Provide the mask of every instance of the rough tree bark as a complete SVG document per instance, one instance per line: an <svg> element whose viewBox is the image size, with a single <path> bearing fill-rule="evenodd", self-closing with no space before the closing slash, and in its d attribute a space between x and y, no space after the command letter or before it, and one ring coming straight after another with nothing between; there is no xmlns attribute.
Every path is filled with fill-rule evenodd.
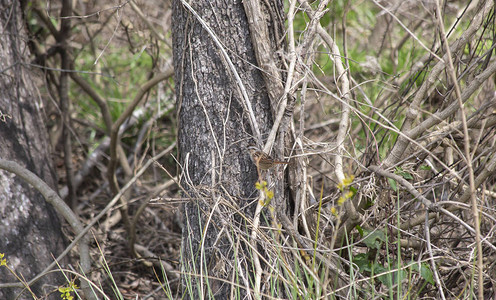
<svg viewBox="0 0 496 300"><path fill-rule="evenodd" d="M250 235L245 222L253 218L258 192L254 186L258 177L255 165L250 160L247 145L255 142L247 111L243 104L239 86L227 61L205 27L210 27L226 50L243 83L254 111L260 131L265 136L273 124L268 93L260 71L257 67L246 15L241 0L189 1L192 7L207 25L202 25L190 10L179 0L174 0L173 5L173 34L174 62L179 129L178 136L180 161L182 176L181 183L185 191L185 196L191 199L184 207L182 265L186 295L192 299L200 299L199 295L227 300L245 288L250 288L253 265L249 260L252 256L246 242L238 237ZM221 280L207 280L206 276ZM241 288L229 282L240 284Z"/></svg>
<svg viewBox="0 0 496 300"><path fill-rule="evenodd" d="M17 162L36 174L52 187L56 189L55 175L51 164L45 127L40 112L39 96L33 83L31 71L27 70L24 64L30 55L27 42L22 13L18 1L0 0L0 119L0 157ZM8 265L26 280L30 280L39 273L63 250L63 239L58 219L52 207L46 203L41 195L21 179L10 173L0 170L0 252L5 254ZM65 283L62 278L52 272L35 283L31 288L38 297L57 289L58 285ZM4 267L0 267L0 283L17 282L16 278ZM7 288L0 290L0 299L14 299L20 289ZM25 291L19 299L33 299L29 292ZM54 293L51 297L57 299L61 296Z"/></svg>

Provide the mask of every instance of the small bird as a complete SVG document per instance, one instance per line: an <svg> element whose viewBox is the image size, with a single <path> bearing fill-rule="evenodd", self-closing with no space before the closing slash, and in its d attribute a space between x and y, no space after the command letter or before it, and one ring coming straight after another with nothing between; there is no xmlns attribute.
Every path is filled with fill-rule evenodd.
<svg viewBox="0 0 496 300"><path fill-rule="evenodd" d="M289 164L289 162L279 161L274 159L254 145L250 145L248 148L252 160L255 164L260 170L266 170L270 169L276 165L277 164Z"/></svg>

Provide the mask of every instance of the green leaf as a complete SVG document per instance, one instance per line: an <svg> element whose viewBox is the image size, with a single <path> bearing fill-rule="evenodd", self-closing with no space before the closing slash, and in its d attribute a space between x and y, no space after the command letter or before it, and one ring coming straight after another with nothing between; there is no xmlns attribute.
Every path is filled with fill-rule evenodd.
<svg viewBox="0 0 496 300"><path fill-rule="evenodd" d="M390 178L388 178L388 182L392 189L396 192L398 191L397 182L394 180Z"/></svg>
<svg viewBox="0 0 496 300"><path fill-rule="evenodd" d="M368 248L375 249L380 249L382 245L382 243L386 240L384 232L381 230L376 230L367 235L367 236L364 240L364 242Z"/></svg>
<svg viewBox="0 0 496 300"><path fill-rule="evenodd" d="M359 233L362 238L364 235L364 231L361 227L360 225L356 225L355 227Z"/></svg>
<svg viewBox="0 0 496 300"><path fill-rule="evenodd" d="M408 276L407 272L404 270L390 270L388 274L382 275L378 277L379 281L385 285L389 288L393 287L394 286L398 283L400 282ZM381 273L387 271L387 269L381 267L377 269L384 269L379 272L378 270L376 273Z"/></svg>
<svg viewBox="0 0 496 300"><path fill-rule="evenodd" d="M358 190L354 187L352 186L349 187L349 188L352 193L353 191L353 196L356 195Z"/></svg>
<svg viewBox="0 0 496 300"><path fill-rule="evenodd" d="M368 255L364 253L360 253L362 254L355 255L353 258L353 263L357 265L359 268L361 272L371 272L372 269L371 268L370 262L368 258Z"/></svg>
<svg viewBox="0 0 496 300"><path fill-rule="evenodd" d="M399 175L408 180L414 179L413 178L413 176L409 173L403 170L402 168L398 167L397 166L395 173Z"/></svg>
<svg viewBox="0 0 496 300"><path fill-rule="evenodd" d="M412 265L412 269L420 273L421 277L431 284L434 285L435 283L433 277L433 273L430 269L429 265L425 263L421 263L420 266L420 271L419 268L419 264L414 264Z"/></svg>

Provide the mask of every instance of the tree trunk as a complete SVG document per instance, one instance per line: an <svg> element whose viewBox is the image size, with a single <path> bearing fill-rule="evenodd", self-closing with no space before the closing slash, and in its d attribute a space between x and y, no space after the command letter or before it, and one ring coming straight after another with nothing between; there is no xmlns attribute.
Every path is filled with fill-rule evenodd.
<svg viewBox="0 0 496 300"><path fill-rule="evenodd" d="M26 43L28 39L24 25L22 13L18 1L0 0L0 27L2 31L0 39L0 109L0 157L15 161L36 174L55 190L56 186L55 176L51 163L44 123L39 111L41 103L33 81L31 72L26 72L24 64L31 55ZM41 195L21 179L10 173L0 170L0 252L5 254L8 266L28 281L43 270L63 249L63 238L57 216L53 208L47 204ZM30 288L38 297L57 289L59 285L64 283L58 275L51 273L38 281ZM5 266L0 268L0 283L18 282ZM20 289L6 288L0 290L0 299L13 299ZM31 295L25 290L19 299L32 299ZM54 299L60 299L59 293L51 295Z"/></svg>
<svg viewBox="0 0 496 300"><path fill-rule="evenodd" d="M200 299L200 295L222 299L241 297L245 294L243 290L251 287L253 268L251 259L253 254L245 239L251 230L247 224L253 217L259 192L254 188L258 177L256 167L250 159L247 146L256 142L241 93L241 89L227 60L223 55L219 46L198 19L180 0L173 3L173 37L175 78L179 127L178 136L180 162L182 174L181 184L189 201L184 207L182 259L183 280L185 295L192 299ZM265 139L273 123L269 98L261 73L257 65L247 20L242 1L215 0L211 1L190 1L192 8L215 34L215 38L222 44L240 77L252 106L260 131ZM206 280L211 277L220 280Z"/></svg>

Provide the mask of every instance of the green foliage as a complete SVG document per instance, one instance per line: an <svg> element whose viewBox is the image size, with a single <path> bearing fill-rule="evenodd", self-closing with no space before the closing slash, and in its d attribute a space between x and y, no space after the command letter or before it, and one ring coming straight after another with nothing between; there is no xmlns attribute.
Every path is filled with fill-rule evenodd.
<svg viewBox="0 0 496 300"><path fill-rule="evenodd" d="M388 178L387 179L387 180L390 186L393 191L398 192L398 188L397 183L394 179Z"/></svg>
<svg viewBox="0 0 496 300"><path fill-rule="evenodd" d="M70 282L68 286L66 287L59 287L59 289L58 289L61 294L61 298L65 300L73 300L74 298L74 296L72 296L72 293L79 288L74 282Z"/></svg>
<svg viewBox="0 0 496 300"><path fill-rule="evenodd" d="M162 276L163 274L162 280L160 279L158 274L155 271L155 269L154 269L155 275L163 291L167 298L168 299L174 299L173 294L171 290L170 283L169 279L168 279L166 271L162 263L160 263Z"/></svg>
<svg viewBox="0 0 496 300"><path fill-rule="evenodd" d="M395 174L402 176L404 179L408 180L412 180L414 179L411 173L404 171L403 168L399 167L396 167L395 172ZM393 179L389 178L387 178L387 180L389 184L393 191L398 192L399 189L398 188L397 182Z"/></svg>
<svg viewBox="0 0 496 300"><path fill-rule="evenodd" d="M385 232L381 230L377 230L370 232L365 230L364 233L366 235L363 241L368 248L369 249L367 253L362 253L354 256L353 261L358 267L361 272L376 279L390 289L397 284L408 277L408 270L414 271L420 275L425 281L434 285L433 274L429 266L425 263L420 263L413 262L407 265L400 264L399 267L396 262L390 262L384 267L375 256L382 248L387 241Z"/></svg>
<svg viewBox="0 0 496 300"><path fill-rule="evenodd" d="M342 182L338 183L337 188L341 191L341 195L338 199L337 202L338 206L342 206L345 202L353 198L354 196L357 192L356 188L352 186L354 178L354 175L347 175L343 180ZM337 216L337 208L332 206L331 211L333 215Z"/></svg>
<svg viewBox="0 0 496 300"><path fill-rule="evenodd" d="M420 170L424 170L429 171L433 169L429 166L427 165L426 165L421 165L420 168Z"/></svg>
<svg viewBox="0 0 496 300"><path fill-rule="evenodd" d="M367 232L365 229L364 233L366 236L363 242L365 243L368 248L372 249L379 250L386 241L386 237L384 231L380 230L376 230L371 232Z"/></svg>
<svg viewBox="0 0 496 300"><path fill-rule="evenodd" d="M0 253L0 266L5 266L7 265L7 261L4 257L4 253Z"/></svg>
<svg viewBox="0 0 496 300"><path fill-rule="evenodd" d="M147 73L152 67L152 58L147 52L132 54L125 48L109 48L103 55L97 64L105 64L100 72L107 76L95 75L91 73L79 73L102 98L106 100L113 121L115 121L124 111L137 92L140 85L144 83L148 78L149 74ZM89 117L93 121L101 128L106 128L100 115L100 110L96 103L88 96L80 91L74 82L70 97L74 99L78 109L78 116L84 119ZM81 52L78 61L84 62L77 68L80 70L91 71L95 69L94 63L95 59L91 53Z"/></svg>
<svg viewBox="0 0 496 300"><path fill-rule="evenodd" d="M387 46L368 51L367 39L376 27L379 13L385 13L372 2L355 2L347 0L336 0L329 3L325 15L318 21L331 35L342 52L340 57L330 56L330 50L321 43L310 49L314 64L309 67L315 75L337 80L335 60L349 63L350 78L357 79L352 84L351 106L355 110L351 117L350 135L355 145L346 149L352 155L355 150L360 156L370 153L370 143L374 148L374 155L378 155L380 160L387 156L399 136L395 128L401 128L405 117L405 109L408 105L414 88L424 81L433 63L420 70L409 79L396 86L395 80L412 68L426 52L417 42L410 38L400 47L397 42L408 35L401 26L392 25L383 43L392 43L395 48ZM114 122L128 106L142 84L150 78L155 58L145 51L131 53L126 47L111 43L100 53L95 53L85 46L76 54L75 69L85 72L80 74L105 101L109 106L111 117ZM325 297L322 287L329 283L327 266L321 265L315 254L325 248L319 238L321 221L327 208L323 204L324 181L322 185L313 247L313 257L290 239L281 242L278 238L279 224L268 229L272 247L291 251L293 261L288 261L282 250L269 258L273 273L263 273L264 279L270 282L269 294L280 295L282 288L295 299L319 299ZM359 253L364 250L348 246L348 255L358 267L361 276L369 276L372 284L381 284L392 290L395 285L409 278L412 273L416 273L428 283L434 284L433 273L428 264L413 262L407 265L403 262L405 254L397 247L396 260L391 259L395 253L389 249L388 232L380 223L376 230L363 229L359 224L355 226L369 253ZM86 143L95 149L108 128L104 125L99 106L73 83L70 93L76 117L94 125L85 127ZM354 176L350 175L338 184L339 196L336 206L330 208L333 218L324 220L339 229L340 222L338 209L358 193L357 187L353 186ZM202 262L204 287L196 280L200 270L187 270L192 273L183 274L186 295L207 291L207 296L214 296L208 278L211 265L206 260ZM137 125L128 129L120 141L127 146L135 143L137 134L144 122L153 117L154 111L145 111ZM237 268L244 262L236 261L232 263L236 271L232 284L237 285L233 297L239 297L246 286L254 282ZM303 41L310 19L304 11L298 11L295 21L295 37L297 44ZM274 196L266 181L259 181L255 187L261 192L264 206L268 206L274 217L274 208L269 205ZM147 137L158 144L169 145L174 138L173 132L164 134L151 129ZM325 114L341 115L340 101L325 99L320 104ZM470 55L476 52L480 55L492 46L492 40L488 43L473 42L470 46L477 49L464 48L465 54ZM37 18L31 17L27 20L32 32L47 35L46 26L41 26ZM72 283L67 287L59 288L63 299L72 299L72 294L78 287ZM104 258L103 267L112 282L116 298L123 298ZM399 165L394 172L407 180L414 180L413 174ZM168 298L173 298L165 271L163 271L164 292ZM377 60L378 69L373 72L365 66L372 58ZM379 105L378 99L388 90L396 90L389 98ZM399 192L398 182L388 178L388 182L394 192ZM129 37L130 44L142 44L136 34ZM93 41L97 44L107 44L106 38L97 36ZM0 266L7 266L7 261L0 252ZM50 17L50 22L57 27L60 19ZM173 117L173 108L169 108L163 115ZM354 269L350 267L350 279L354 280ZM427 115L433 113L420 107L420 111ZM308 3L315 9L321 2ZM467 27L457 26L455 34ZM420 170L430 170L430 166L422 165ZM365 129L353 133L363 123ZM344 45L344 33L347 39L346 52ZM460 66L467 62L460 57ZM366 200L369 206L374 196ZM302 225L298 223L295 230L300 230ZM234 235L232 241L237 241L238 237ZM173 158L169 157L170 163L174 164ZM400 233L396 242L399 246ZM412 29L414 24L407 24ZM192 258L198 253L191 253ZM309 116L314 112L307 111ZM346 30L342 26L345 21ZM328 88L334 93L333 87Z"/></svg>
<svg viewBox="0 0 496 300"><path fill-rule="evenodd" d="M80 63L74 68L83 71L79 74L102 99L108 107L112 121L116 121L128 107L144 83L148 81L152 75L154 60L148 52L142 51L134 54L124 47L117 47L110 45L97 60L94 54L84 47L79 53L76 62ZM82 128L89 153L98 147L102 140L102 136L107 134L108 129L103 119L101 109L93 99L83 92L75 82L71 81L70 96L72 100L76 119L83 120L93 126L86 126ZM135 145L137 137L144 124L150 120L174 120L174 106L170 102L173 98L173 90L166 89L156 104L147 105L146 99L157 98L156 89L152 89L142 102L145 106L138 106L134 113L134 126L129 127L121 138L123 145ZM163 123L155 122L146 133L146 143L151 143L165 147L173 143L175 139L175 129L172 122L166 123L167 128L162 131ZM167 165L175 165L175 162L171 156L167 156Z"/></svg>
<svg viewBox="0 0 496 300"><path fill-rule="evenodd" d="M416 263L412 263L411 266L412 269L420 274L422 278L432 285L436 284L435 283L434 280L434 276L432 271L429 265L425 263L419 263L421 264Z"/></svg>
<svg viewBox="0 0 496 300"><path fill-rule="evenodd" d="M274 196L274 192L273 191L268 189L267 184L267 183L265 180L260 183L261 182L256 182L255 186L257 190L263 191L262 192L265 197L265 199L264 206L269 204L270 202L270 200L272 200Z"/></svg>
<svg viewBox="0 0 496 300"><path fill-rule="evenodd" d="M395 172L395 174L402 176L404 179L409 180L413 180L413 176L409 173L403 170L404 169L400 167L396 167Z"/></svg>

